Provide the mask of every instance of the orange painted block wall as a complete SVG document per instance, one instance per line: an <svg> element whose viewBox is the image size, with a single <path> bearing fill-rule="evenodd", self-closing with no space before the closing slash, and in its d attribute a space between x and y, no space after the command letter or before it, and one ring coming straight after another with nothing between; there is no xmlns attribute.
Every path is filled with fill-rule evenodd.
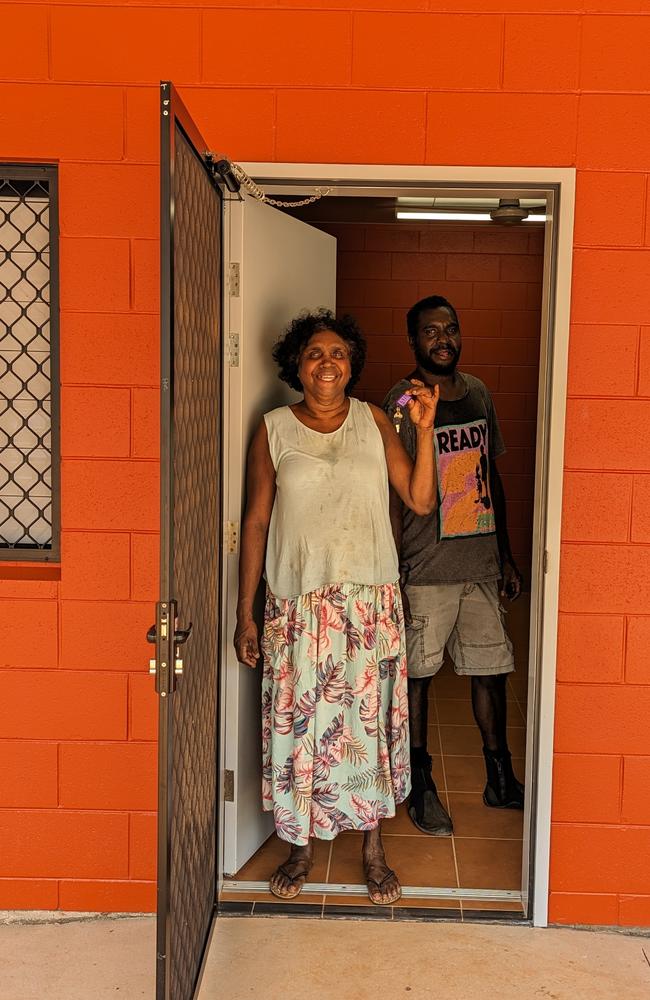
<svg viewBox="0 0 650 1000"><path fill-rule="evenodd" d="M379 0L274 0L273 4L143 0L142 4L89 2L4 4L0 44L0 156L3 160L56 162L60 170L63 550L60 579L0 570L0 612L5 623L2 659L3 703L0 737L6 765L0 780L0 907L141 910L153 907L155 702L148 674L144 629L151 623L156 574L157 242L158 81L172 78L210 144L237 159L425 164L575 166L578 170L561 579L550 913L556 923L650 925L650 795L650 677L646 652L650 635L650 273L648 83L650 16L645 0Z"/></svg>

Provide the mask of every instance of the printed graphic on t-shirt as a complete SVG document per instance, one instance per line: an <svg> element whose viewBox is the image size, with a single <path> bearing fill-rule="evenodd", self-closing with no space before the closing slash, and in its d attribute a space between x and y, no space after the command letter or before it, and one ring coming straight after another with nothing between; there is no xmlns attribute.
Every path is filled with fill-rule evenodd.
<svg viewBox="0 0 650 1000"><path fill-rule="evenodd" d="M487 421L481 419L462 424L437 427L435 431L435 445L440 503L439 510L440 539L455 538L495 533L495 521L489 479L489 446Z"/></svg>

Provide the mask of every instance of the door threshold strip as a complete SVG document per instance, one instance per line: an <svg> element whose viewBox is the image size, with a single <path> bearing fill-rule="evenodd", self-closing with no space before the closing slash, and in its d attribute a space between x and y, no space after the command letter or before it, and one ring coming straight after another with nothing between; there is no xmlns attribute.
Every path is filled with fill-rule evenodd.
<svg viewBox="0 0 650 1000"><path fill-rule="evenodd" d="M522 892L510 890L439 887L423 887L402 885L402 898L448 899L452 898L465 901L487 901L522 902ZM363 884L307 883L303 886L301 894L330 895L338 894L366 896L368 892L367 886ZM268 892L268 881L251 881L223 880L222 890L231 893L247 893Z"/></svg>

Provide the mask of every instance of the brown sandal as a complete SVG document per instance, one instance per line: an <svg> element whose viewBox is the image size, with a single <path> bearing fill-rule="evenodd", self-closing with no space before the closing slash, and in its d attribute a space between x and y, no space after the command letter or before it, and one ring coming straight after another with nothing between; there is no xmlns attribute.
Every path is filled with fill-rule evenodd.
<svg viewBox="0 0 650 1000"><path fill-rule="evenodd" d="M397 878L396 874L392 869L388 868L386 875L379 881L370 877L366 871L365 875L369 898L374 905L392 905L400 899L402 894L402 889L398 882L398 895L393 899L388 902L373 899L371 893L371 886L375 887L377 891L380 891L387 881L392 878Z"/></svg>
<svg viewBox="0 0 650 1000"><path fill-rule="evenodd" d="M311 865L305 869L297 872L293 876L288 872L284 864L277 867L275 874L281 873L290 883L290 887L296 890L288 893L280 893L273 888L273 881L271 880L269 884L269 889L272 894L278 898L286 900L295 898L299 895L303 888L307 877L311 869Z"/></svg>

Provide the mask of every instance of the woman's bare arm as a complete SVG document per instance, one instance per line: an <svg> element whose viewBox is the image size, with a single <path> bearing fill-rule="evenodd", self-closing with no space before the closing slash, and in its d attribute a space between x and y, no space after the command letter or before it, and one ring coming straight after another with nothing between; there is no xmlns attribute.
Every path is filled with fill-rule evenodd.
<svg viewBox="0 0 650 1000"><path fill-rule="evenodd" d="M253 603L262 573L269 525L275 496L275 472L270 455L266 425L262 419L254 435L249 450L247 464L247 502L242 524L239 570L239 590L237 608L237 622L234 642L238 660L254 668L260 655L257 627L253 619Z"/></svg>
<svg viewBox="0 0 650 1000"><path fill-rule="evenodd" d="M416 395L409 411L414 424L417 438L417 448L415 462L411 460L388 416L380 409L371 404L371 410L383 439L390 483L402 501L418 515L427 515L437 507L437 477L433 441L433 423L438 396L427 389L420 400ZM422 391L414 385L414 392Z"/></svg>

